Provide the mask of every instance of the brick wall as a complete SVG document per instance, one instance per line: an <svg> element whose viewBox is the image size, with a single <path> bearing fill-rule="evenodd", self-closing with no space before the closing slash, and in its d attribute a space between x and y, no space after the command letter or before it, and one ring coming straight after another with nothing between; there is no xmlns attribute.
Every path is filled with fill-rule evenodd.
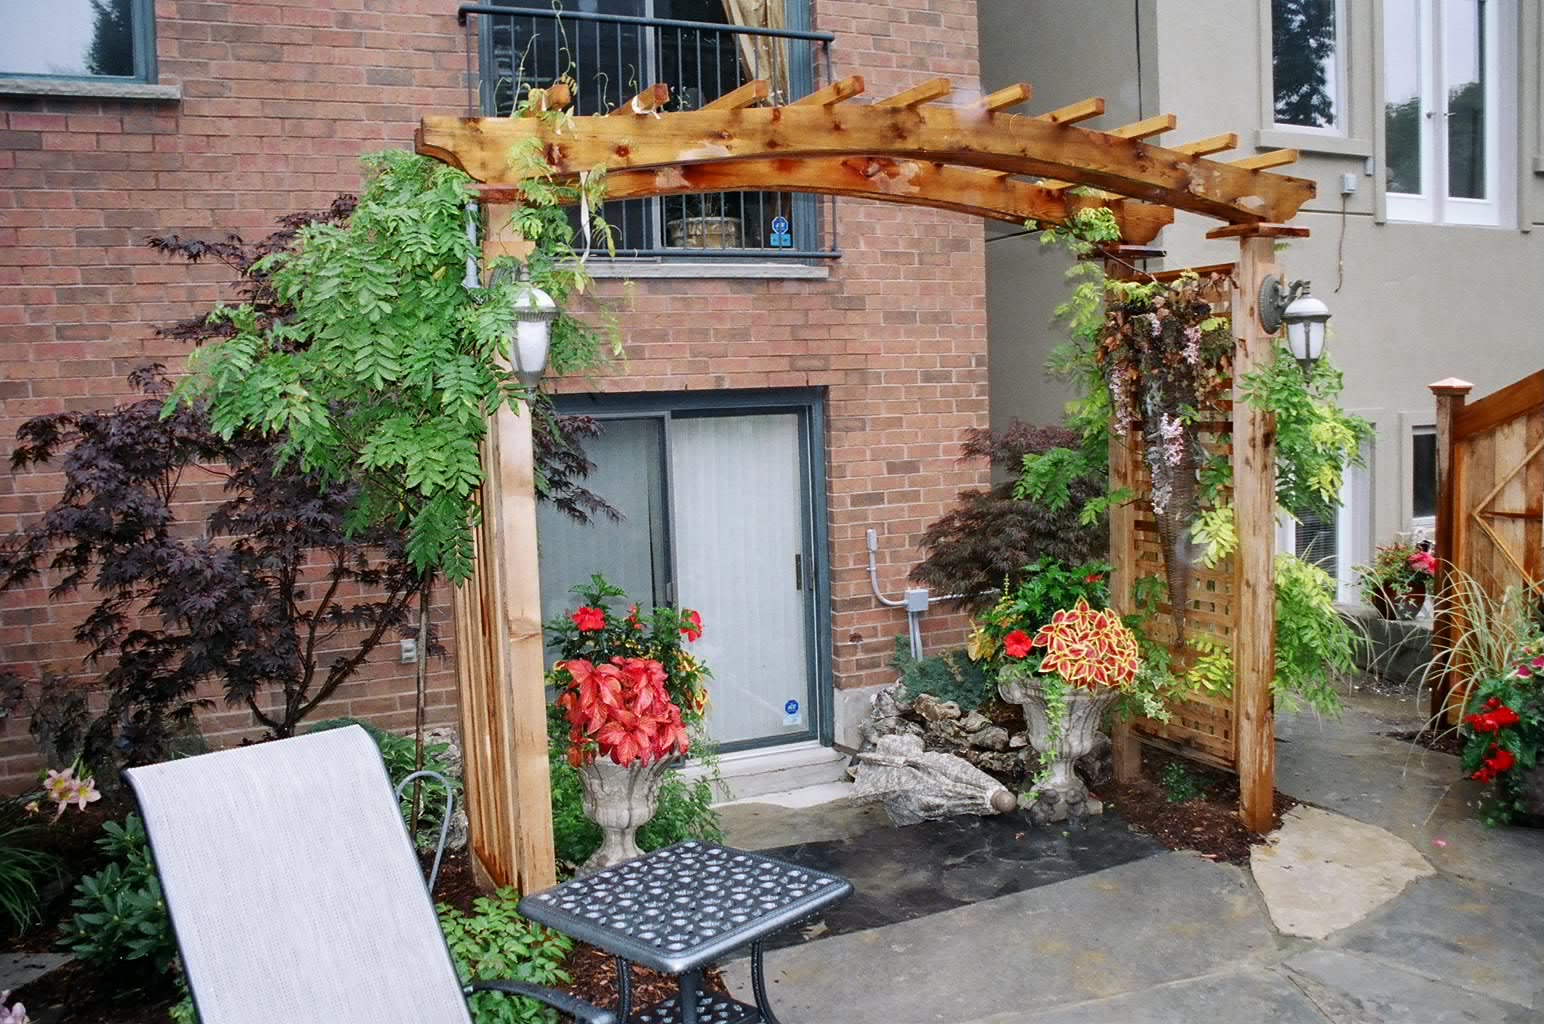
<svg viewBox="0 0 1544 1024"><path fill-rule="evenodd" d="M127 394L125 374L147 361L180 362L183 344L153 337L153 327L206 308L225 294L221 267L169 264L141 244L151 234L262 237L279 214L321 207L358 184L357 155L389 146L408 146L419 115L465 111L465 42L450 0L217 3L157 0L160 81L181 86L182 100L168 103L0 96L0 435L8 440L29 415L101 406ZM885 682L893 638L904 630L904 616L871 600L866 574L865 529L881 531L881 585L894 594L917 557L915 539L963 487L985 483L985 470L955 464L960 432L988 422L983 228L975 219L939 212L847 201L838 208L843 255L828 280L639 281L627 299L617 281L602 290L621 305L629 357L624 374L602 378L605 391L797 386L826 388L835 675L841 688ZM864 74L872 98L940 74L972 87L977 77L975 5L971 0L816 0L816 26L837 33L838 74ZM52 604L36 590L0 596L0 665L77 670L80 654L69 638L90 600ZM411 722L412 668L381 656L334 700L334 713L360 714L397 728ZM0 534L29 521L54 500L60 478L44 472L0 476ZM0 785L18 783L37 766L24 721L0 721ZM220 710L201 722L217 743L252 731L245 712ZM439 721L455 715L449 662L434 664L432 714ZM927 619L929 644L959 640L961 619L934 613Z"/></svg>

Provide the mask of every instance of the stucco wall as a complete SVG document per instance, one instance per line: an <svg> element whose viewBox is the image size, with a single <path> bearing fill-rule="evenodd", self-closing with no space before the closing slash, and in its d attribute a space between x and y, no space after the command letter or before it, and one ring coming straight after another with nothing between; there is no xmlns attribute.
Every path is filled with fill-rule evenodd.
<svg viewBox="0 0 1544 1024"><path fill-rule="evenodd" d="M1544 238L1531 226L1544 222L1544 177L1535 172L1539 155L1539 0L1518 0L1508 30L1518 37L1516 175L1518 215L1507 228L1481 228L1380 222L1381 105L1377 82L1382 60L1377 3L1349 3L1349 137L1327 144L1267 128L1269 0L1115 0L1075 5L1033 0L1024 4L982 6L983 77L992 82L1020 77L1033 82L1040 96L1061 96L1064 77L1088 94L1143 97L1141 116L1173 111L1181 127L1167 139L1176 143L1232 129L1243 138L1238 156L1280 146L1299 146L1303 158L1282 172L1315 179L1320 193L1298 220L1313 236L1291 243L1282 258L1286 274L1308 278L1333 312L1331 356L1348 374L1344 404L1375 421L1379 432L1371 460L1371 502L1350 510L1363 551L1408 526L1409 427L1432 422L1428 383L1450 375L1469 379L1479 396L1544 366L1544 338L1537 326L1544 313ZM1016 415L1041 422L1059 415L1060 392L1039 382L1032 370L1054 339L1039 326L1061 292L1047 283L1051 270L1019 256L1023 243L993 242L988 250L994 424ZM1182 214L1157 243L1169 252L1166 267L1231 260L1237 246L1202 240L1207 222ZM1131 40L1135 34L1140 62L1123 47L1112 53L1104 49L1110 39ZM1354 174L1357 192L1341 203L1341 174Z"/></svg>

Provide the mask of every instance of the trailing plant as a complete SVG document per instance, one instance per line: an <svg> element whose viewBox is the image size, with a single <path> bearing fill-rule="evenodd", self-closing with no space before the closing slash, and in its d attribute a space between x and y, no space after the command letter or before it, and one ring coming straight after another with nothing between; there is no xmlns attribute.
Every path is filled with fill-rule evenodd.
<svg viewBox="0 0 1544 1024"><path fill-rule="evenodd" d="M949 650L919 659L913 657L906 637L896 637L893 665L910 698L926 693L945 701L955 702L966 712L977 709L989 700L993 694L992 684L982 666L970 658L964 649Z"/></svg>
<svg viewBox="0 0 1544 1024"><path fill-rule="evenodd" d="M1275 558L1275 669L1272 684L1276 704L1289 711L1305 706L1321 714L1338 714L1344 704L1334 686L1334 679L1348 677L1358 670L1358 653L1370 643L1335 607L1336 583L1323 569L1287 553Z"/></svg>
<svg viewBox="0 0 1544 1024"><path fill-rule="evenodd" d="M501 889L493 895L475 898L470 914L441 903L437 908L440 924L462 983L489 980L510 980L551 987L572 980L562 966L573 947L572 939L529 921L517 912L519 894L511 889ZM557 1012L530 999L489 992L470 996L468 1003L475 1024L557 1024Z"/></svg>
<svg viewBox="0 0 1544 1024"><path fill-rule="evenodd" d="M1477 814L1486 825L1507 824L1530 810L1529 786L1523 775L1537 768L1544 745L1544 639L1536 636L1515 648L1503 673L1479 680L1471 689L1463 722L1464 746L1462 764L1464 773L1487 786Z"/></svg>
<svg viewBox="0 0 1544 1024"><path fill-rule="evenodd" d="M461 800L462 784L453 774L448 757L449 743L425 743L422 768L417 767L417 751L414 737L388 732L370 724L353 718L337 718L316 723L305 731L311 733L357 725L365 729L380 750L390 783L394 789L416 770L435 771L448 780L458 806ZM414 840L420 850L431 849L438 844L440 825L444 817L447 797L446 788L437 781L425 780L422 787L422 805ZM412 797L405 792L400 802L404 823L412 828Z"/></svg>
<svg viewBox="0 0 1544 1024"><path fill-rule="evenodd" d="M99 969L115 971L134 988L151 988L170 983L170 974L177 952L162 892L151 859L146 832L138 816L130 814L122 825L108 821L97 844L109 860L100 871L80 879L72 905L75 913L65 925L63 942L77 958Z"/></svg>
<svg viewBox="0 0 1544 1024"><path fill-rule="evenodd" d="M940 593L967 595L962 603L976 611L990 604L994 593L1005 581L1016 586L1029 566L1044 555L1070 565L1094 561L1108 552L1108 532L1102 515L1086 515L1090 503L1097 503L1108 489L1106 472L1083 470L1058 473L1056 480L1045 484L1061 501L1027 500L1015 495L1017 484L1011 478L987 490L974 489L961 492L953 509L928 527L920 542L927 556L912 572L911 579ZM1005 431L967 430L962 444L961 461L989 462L996 469L1017 475L1028 459L1079 444L1076 433L1061 427L1033 427L1014 420Z"/></svg>

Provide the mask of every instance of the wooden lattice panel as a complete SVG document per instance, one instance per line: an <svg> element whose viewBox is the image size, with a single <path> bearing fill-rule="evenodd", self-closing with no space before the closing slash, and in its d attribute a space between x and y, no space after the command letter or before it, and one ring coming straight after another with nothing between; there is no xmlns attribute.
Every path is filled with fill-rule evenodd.
<svg viewBox="0 0 1544 1024"><path fill-rule="evenodd" d="M1234 704L1232 696L1219 696L1198 691L1170 707L1171 720L1166 723L1148 719L1137 720L1132 727L1142 736L1197 759L1232 771L1235 763ZM1212 643L1231 650L1234 625L1234 565L1228 558L1211 570L1198 565L1191 570L1186 628L1187 636L1205 635ZM1150 500L1151 481L1140 438L1134 438L1128 485L1138 494L1131 522L1133 535L1131 580L1146 577L1166 578L1165 558ZM1147 625L1152 635L1168 644L1176 673L1185 670L1196 660L1196 652L1178 636L1172 608L1166 600L1158 604L1158 613ZM1200 439L1209 455L1232 455L1226 439L1230 426L1225 420L1201 423Z"/></svg>

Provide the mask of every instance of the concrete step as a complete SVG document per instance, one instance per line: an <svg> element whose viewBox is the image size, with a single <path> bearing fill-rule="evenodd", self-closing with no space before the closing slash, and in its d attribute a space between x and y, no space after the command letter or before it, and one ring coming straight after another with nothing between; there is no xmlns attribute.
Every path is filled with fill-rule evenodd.
<svg viewBox="0 0 1544 1024"><path fill-rule="evenodd" d="M846 780L848 756L814 741L724 754L719 759L719 780L715 787L720 801L742 800ZM687 779L696 779L704 774L703 767L694 763L683 769Z"/></svg>

